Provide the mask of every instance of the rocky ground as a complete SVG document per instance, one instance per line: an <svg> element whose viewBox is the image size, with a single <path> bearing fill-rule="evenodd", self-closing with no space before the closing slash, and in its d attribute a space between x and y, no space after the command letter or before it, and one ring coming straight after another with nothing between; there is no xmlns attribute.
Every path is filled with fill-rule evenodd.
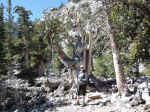
<svg viewBox="0 0 150 112"><path fill-rule="evenodd" d="M119 97L117 93L108 91L104 91L98 92L89 88L88 87L86 99L87 106L83 107L79 105L74 105L75 103L75 89L70 88L71 82L70 82L66 80L62 81L63 80L59 77L50 76L50 78L46 77L42 77L36 78L33 82L26 80L20 79L14 76L12 77L2 77L0 81L0 112L150 112L149 93L149 89L147 92L145 87L145 82L141 82L138 84L138 88L136 92L132 91L129 96ZM131 91L132 89L135 90L133 88L130 87ZM112 90L113 92L113 87Z"/></svg>

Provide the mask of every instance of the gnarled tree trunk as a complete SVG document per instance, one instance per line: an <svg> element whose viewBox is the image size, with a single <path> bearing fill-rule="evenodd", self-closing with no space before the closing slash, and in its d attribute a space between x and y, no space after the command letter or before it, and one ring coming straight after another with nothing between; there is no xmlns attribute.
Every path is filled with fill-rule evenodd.
<svg viewBox="0 0 150 112"><path fill-rule="evenodd" d="M121 95L125 94L127 91L127 89L125 85L125 78L122 65L121 65L120 61L120 57L119 50L117 46L117 44L115 40L114 33L112 27L112 25L108 18L110 14L110 10L109 6L111 3L109 1L105 0L105 4L104 5L106 6L106 10L107 20L106 19L107 23L107 29L108 35L110 39L112 50L113 59L115 72L116 76L116 80L118 91Z"/></svg>
<svg viewBox="0 0 150 112"><path fill-rule="evenodd" d="M82 60L80 61L82 62L72 59L70 59L64 52L61 47L57 44L56 47L56 49L58 53L59 58L61 61L62 62L63 62L66 67L72 70L71 74L69 74L73 76L71 76L73 81L71 82L74 83L75 83L76 77L76 73L79 72L79 68L81 63L82 63L84 59ZM104 89L106 90L110 88L110 86L106 84L108 83L103 81L102 81L98 79L90 72L89 77L90 81L94 82L95 84L92 86L98 91L103 91ZM89 49L84 49L87 51L85 51L86 53L86 57L84 58L88 59L89 57ZM89 65L89 61L86 61L86 64ZM73 87L75 84L72 84ZM87 68L88 70L88 65Z"/></svg>
<svg viewBox="0 0 150 112"><path fill-rule="evenodd" d="M115 70L116 78L117 87L120 94L124 94L126 92L125 81L125 77L123 72L123 68L121 64L120 63L120 58L119 53L116 42L115 41L114 35L111 33L109 35L111 43L113 58L114 66Z"/></svg>

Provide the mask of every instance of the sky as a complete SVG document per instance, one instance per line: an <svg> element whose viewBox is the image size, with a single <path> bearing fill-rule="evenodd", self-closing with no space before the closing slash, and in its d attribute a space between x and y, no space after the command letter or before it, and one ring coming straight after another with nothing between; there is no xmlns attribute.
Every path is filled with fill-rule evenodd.
<svg viewBox="0 0 150 112"><path fill-rule="evenodd" d="M51 8L55 8L60 6L61 2L62 3L66 4L68 1L69 0L12 0L12 5L13 9L16 5L23 6L26 10L30 10L32 11L32 15L29 17L33 20L36 18L41 18L42 16L43 9ZM6 9L8 6L7 4L8 0L0 0L0 3L4 3L3 4ZM5 12L6 14L6 11Z"/></svg>

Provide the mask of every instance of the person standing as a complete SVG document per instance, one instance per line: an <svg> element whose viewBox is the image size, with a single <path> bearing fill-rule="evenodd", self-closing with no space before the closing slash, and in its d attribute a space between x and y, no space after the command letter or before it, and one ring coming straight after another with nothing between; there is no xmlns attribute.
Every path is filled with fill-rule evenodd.
<svg viewBox="0 0 150 112"><path fill-rule="evenodd" d="M76 104L79 105L80 105L80 97L82 94L83 100L82 106L85 106L86 105L85 100L86 93L86 89L88 82L88 74L85 70L83 65L80 65L80 70L78 74L77 75L77 100Z"/></svg>

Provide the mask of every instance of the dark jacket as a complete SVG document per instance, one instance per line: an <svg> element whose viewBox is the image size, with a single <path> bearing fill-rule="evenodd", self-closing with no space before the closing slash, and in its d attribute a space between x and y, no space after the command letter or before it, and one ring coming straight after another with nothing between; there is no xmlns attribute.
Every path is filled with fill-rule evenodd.
<svg viewBox="0 0 150 112"><path fill-rule="evenodd" d="M84 71L80 71L77 75L77 84L80 85L87 85L88 81L88 73Z"/></svg>

